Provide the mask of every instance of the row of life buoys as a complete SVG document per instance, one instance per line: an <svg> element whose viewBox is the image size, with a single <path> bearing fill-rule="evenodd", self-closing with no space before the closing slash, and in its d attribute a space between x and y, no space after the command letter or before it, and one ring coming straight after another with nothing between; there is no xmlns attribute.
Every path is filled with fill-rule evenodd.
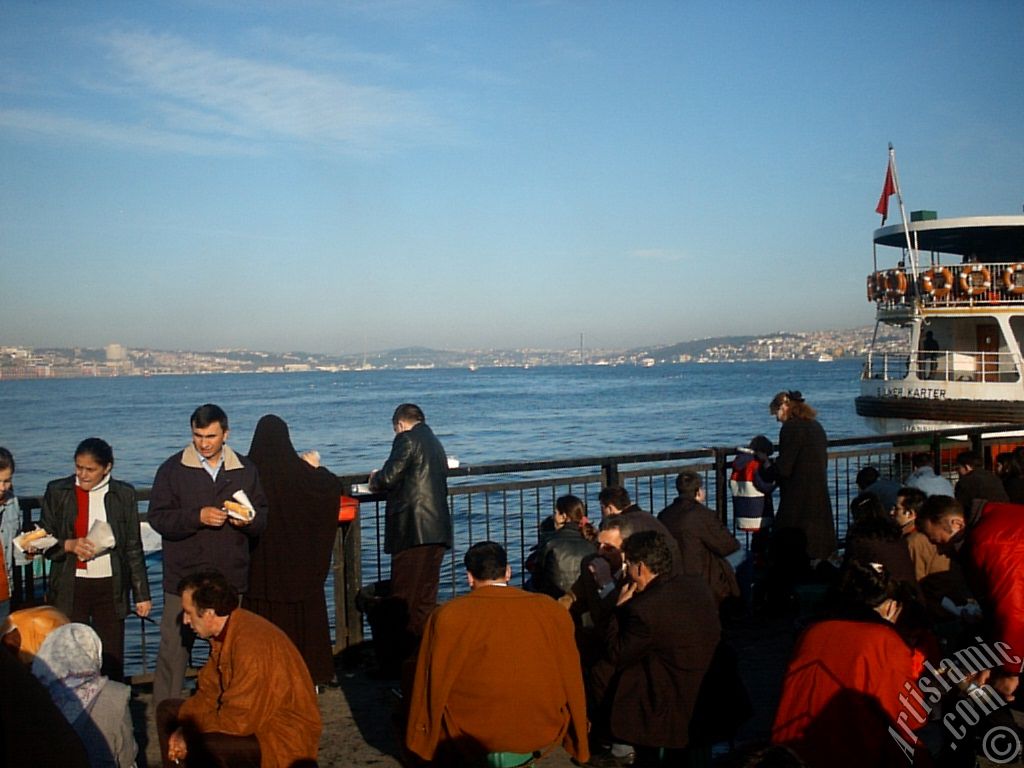
<svg viewBox="0 0 1024 768"><path fill-rule="evenodd" d="M867 280L867 295L870 302L884 297L897 298L905 295L908 287L907 277L904 270L897 269L870 274ZM964 296L973 296L988 293L992 288L991 270L983 264L964 265L959 276L959 286ZM949 296L954 285L953 271L948 267L934 267L921 274L920 285L923 295L940 300ZM1024 294L1024 263L1018 263L1007 267L1002 274L1002 286L1007 293L1014 296Z"/></svg>

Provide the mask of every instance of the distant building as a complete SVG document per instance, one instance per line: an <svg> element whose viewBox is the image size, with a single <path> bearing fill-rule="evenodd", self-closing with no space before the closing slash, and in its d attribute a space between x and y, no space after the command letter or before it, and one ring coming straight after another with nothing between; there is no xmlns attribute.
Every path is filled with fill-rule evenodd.
<svg viewBox="0 0 1024 768"><path fill-rule="evenodd" d="M106 360L109 362L120 362L126 360L128 356L127 349L123 344L111 343L105 347Z"/></svg>

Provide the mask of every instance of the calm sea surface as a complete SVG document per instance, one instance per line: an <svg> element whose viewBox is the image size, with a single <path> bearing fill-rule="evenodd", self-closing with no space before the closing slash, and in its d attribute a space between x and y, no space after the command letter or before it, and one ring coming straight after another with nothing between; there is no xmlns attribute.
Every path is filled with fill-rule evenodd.
<svg viewBox="0 0 1024 768"><path fill-rule="evenodd" d="M565 458L746 444L758 432L776 440L779 426L767 410L772 396L781 389L800 389L833 439L871 433L854 411L860 361L842 360L830 363L803 361L637 367L568 367L520 369L465 369L255 375L249 374L20 381L0 381L0 444L13 451L17 462L15 486L19 495L41 495L48 481L73 473L73 450L82 438L98 435L115 448L115 476L138 486L150 486L158 465L189 442L189 415L200 403L215 402L227 411L231 426L229 445L247 453L256 422L263 414L275 413L288 422L296 449L319 449L324 465L341 475L376 469L388 455L393 435L389 418L400 402L418 402L449 454L467 465L512 460ZM136 619L131 619L126 645L126 668L130 674L141 670L142 658ZM161 606L159 554L147 557L157 620ZM149 665L155 657L158 631L147 629Z"/></svg>
<svg viewBox="0 0 1024 768"><path fill-rule="evenodd" d="M369 471L386 459L393 436L389 419L397 403L418 402L449 453L470 464L509 460L560 458L744 444L756 433L777 437L779 427L766 408L772 396L780 389L801 389L832 438L870 433L853 411L860 361L843 360L830 363L807 361L637 367L564 367L521 369L463 369L255 375L248 374L15 381L0 381L0 444L14 452L17 462L16 488L21 495L41 495L48 481L71 473L73 448L85 437L99 436L115 448L115 476L136 485L150 486L158 464L189 442L189 415L197 405L214 401L227 411L231 425L230 444L245 454L259 416L273 412L288 422L296 449L318 448L324 464L339 474Z"/></svg>

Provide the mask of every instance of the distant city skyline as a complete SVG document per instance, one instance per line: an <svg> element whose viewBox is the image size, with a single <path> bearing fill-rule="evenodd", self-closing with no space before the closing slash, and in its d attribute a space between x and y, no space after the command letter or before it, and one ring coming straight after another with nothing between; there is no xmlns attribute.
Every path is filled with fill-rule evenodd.
<svg viewBox="0 0 1024 768"><path fill-rule="evenodd" d="M894 143L907 210L932 209L944 216L1020 213L1024 197L1023 3L810 3L559 2L479 3L438 0L374 2L55 2L0 5L0 253L2 342L10 345L206 349L239 348L342 354L416 346L444 349L574 349L582 331L587 346L619 349L715 336L870 325L875 311L863 295L889 141Z"/></svg>

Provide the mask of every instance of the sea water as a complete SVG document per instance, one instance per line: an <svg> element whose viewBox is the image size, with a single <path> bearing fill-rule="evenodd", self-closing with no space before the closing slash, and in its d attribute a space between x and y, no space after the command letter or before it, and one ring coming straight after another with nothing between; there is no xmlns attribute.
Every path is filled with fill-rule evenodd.
<svg viewBox="0 0 1024 768"><path fill-rule="evenodd" d="M757 433L777 438L778 425L768 411L769 400L781 389L800 389L832 439L870 433L852 406L858 390L859 360L805 361L661 365L648 368L626 366L448 369L270 374L241 374L0 381L0 443L16 456L15 488L19 495L41 495L48 480L72 474L74 447L85 437L98 436L111 443L115 454L114 476L138 486L149 486L159 464L190 441L189 415L200 403L215 402L227 411L230 423L229 445L246 453L258 418L272 412L287 421L297 450L318 449L324 465L339 474L363 473L380 466L388 454L393 436L390 419L396 404L417 402L449 454L464 464L550 459L744 445ZM131 674L142 664L138 634L132 626L126 642L126 667ZM157 618L161 608L159 554L147 558ZM147 630L149 663L153 660L159 635L151 628Z"/></svg>

